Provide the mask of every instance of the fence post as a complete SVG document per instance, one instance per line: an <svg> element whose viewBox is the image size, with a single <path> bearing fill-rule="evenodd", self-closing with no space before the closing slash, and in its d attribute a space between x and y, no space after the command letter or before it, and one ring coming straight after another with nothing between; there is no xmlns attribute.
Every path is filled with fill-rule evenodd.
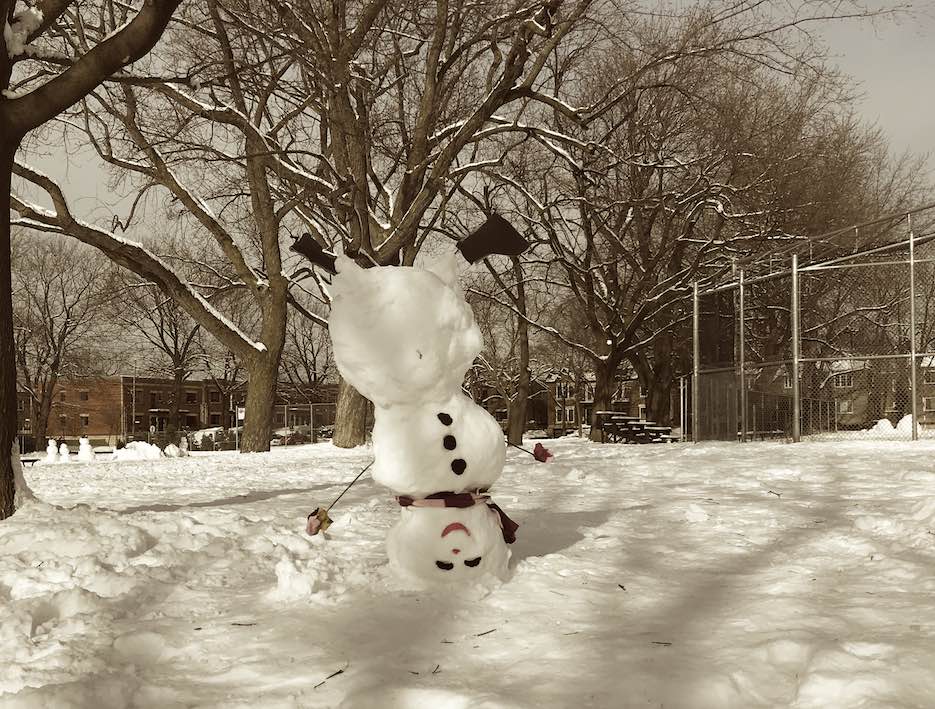
<svg viewBox="0 0 935 709"><path fill-rule="evenodd" d="M686 406L685 375L679 377L679 387L680 405L679 409L680 419L680 442L684 442L686 439L686 425L687 421Z"/></svg>
<svg viewBox="0 0 935 709"><path fill-rule="evenodd" d="M910 368L912 431L912 441L918 440L918 411L917 388L916 313L915 264L915 243L912 225L912 216L910 212L907 217L909 232L909 284L910 324L909 328L910 348Z"/></svg>
<svg viewBox="0 0 935 709"><path fill-rule="evenodd" d="M692 441L696 444L699 440L699 397L698 399L700 368L700 343L699 338L700 326L699 293L698 281L694 281L693 286L693 370L691 394L691 421Z"/></svg>
<svg viewBox="0 0 935 709"><path fill-rule="evenodd" d="M745 299L744 272L741 268L738 275L739 289L739 366L740 400L741 414L740 418L741 430L741 442L747 442L747 392L745 370Z"/></svg>
<svg viewBox="0 0 935 709"><path fill-rule="evenodd" d="M791 276L792 280L791 289L791 325L793 368L792 374L793 382L793 411L792 432L793 442L799 442L801 437L800 424L800 364L799 360L800 356L799 307L799 292L798 259L797 254L793 254Z"/></svg>

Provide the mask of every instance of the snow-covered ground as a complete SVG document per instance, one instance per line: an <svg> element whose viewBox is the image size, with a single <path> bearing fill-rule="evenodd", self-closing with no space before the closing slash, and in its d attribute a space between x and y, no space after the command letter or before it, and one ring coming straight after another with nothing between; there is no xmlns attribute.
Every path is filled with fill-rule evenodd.
<svg viewBox="0 0 935 709"><path fill-rule="evenodd" d="M100 462L27 468L27 477L44 504L31 504L0 525L0 707L98 709L198 707L412 709L619 707L847 707L935 707L935 444L928 442L603 446L568 438L546 443L557 456L547 465L513 449L494 497L521 526L513 552L513 577L503 585L431 593L403 588L385 568L384 536L399 512L386 493L365 476L335 508L328 538L304 535L305 515L317 505L329 503L369 459L368 450L341 451L326 443L251 455L223 453L141 462Z"/></svg>

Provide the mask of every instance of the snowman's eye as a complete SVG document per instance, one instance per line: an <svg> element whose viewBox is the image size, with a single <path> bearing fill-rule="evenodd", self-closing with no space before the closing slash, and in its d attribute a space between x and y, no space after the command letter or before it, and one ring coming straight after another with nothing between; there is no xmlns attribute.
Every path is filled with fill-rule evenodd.
<svg viewBox="0 0 935 709"><path fill-rule="evenodd" d="M436 566L440 569L446 571L452 570L454 568L454 564L452 563L441 561L436 561ZM476 561L480 561L479 557Z"/></svg>
<svg viewBox="0 0 935 709"><path fill-rule="evenodd" d="M464 564L469 567L474 567L478 566L482 559L482 557L478 557L473 559L467 560L464 561Z"/></svg>

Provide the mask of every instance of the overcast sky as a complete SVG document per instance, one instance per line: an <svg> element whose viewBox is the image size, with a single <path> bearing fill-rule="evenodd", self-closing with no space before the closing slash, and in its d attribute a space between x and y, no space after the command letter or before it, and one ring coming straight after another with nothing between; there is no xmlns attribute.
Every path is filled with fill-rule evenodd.
<svg viewBox="0 0 935 709"><path fill-rule="evenodd" d="M867 120L878 124L885 132L897 153L908 149L915 153L931 153L935 159L935 0L916 0L916 17L895 23L890 21L877 23L873 26L867 23L843 22L829 23L822 33L839 67L858 81L864 97L860 106Z"/></svg>
<svg viewBox="0 0 935 709"><path fill-rule="evenodd" d="M867 121L878 124L888 137L895 152L931 153L931 163L935 168L935 0L915 0L915 17L897 22L885 21L874 23L847 21L828 23L820 31L831 51L835 63L856 80L863 96L860 107ZM84 156L74 156L71 164L61 160L58 150L51 148L47 157L27 156L28 160L61 181L77 215L88 219L109 221L115 205L121 213L126 214L128 203L108 188L108 176L94 167L95 158L88 149Z"/></svg>

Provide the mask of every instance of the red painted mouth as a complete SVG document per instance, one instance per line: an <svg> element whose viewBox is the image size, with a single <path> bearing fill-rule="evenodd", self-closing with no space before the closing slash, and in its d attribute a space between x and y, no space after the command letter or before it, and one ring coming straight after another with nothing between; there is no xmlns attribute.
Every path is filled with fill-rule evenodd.
<svg viewBox="0 0 935 709"><path fill-rule="evenodd" d="M470 532L462 523L458 522L453 522L446 526L441 535L442 539L443 538L450 533L458 530L462 531L469 536L471 536Z"/></svg>

